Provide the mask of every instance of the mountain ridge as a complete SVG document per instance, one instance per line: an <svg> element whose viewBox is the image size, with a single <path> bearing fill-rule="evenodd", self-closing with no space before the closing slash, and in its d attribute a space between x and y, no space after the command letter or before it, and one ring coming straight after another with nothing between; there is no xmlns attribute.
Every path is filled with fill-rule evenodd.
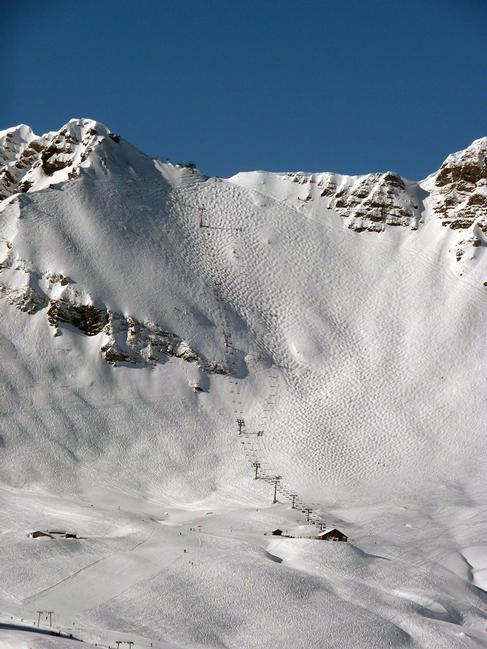
<svg viewBox="0 0 487 649"><path fill-rule="evenodd" d="M91 644L112 646L123 637L142 647L289 649L329 642L350 648L468 649L473 641L486 647L485 620L485 436L487 365L485 331L487 261L483 222L483 145L446 160L443 169L419 184L389 173L355 177L327 174L249 172L226 179L208 177L192 167L154 160L100 126L74 120L67 128L36 139L26 127L10 138L1 175L6 196L0 204L0 489L1 500L0 636L20 647L36 611L54 611L56 627ZM347 544L271 535L277 527L296 537L313 536L324 521L347 535ZM76 531L77 538L28 536L34 530ZM46 635L46 646L60 646L66 640Z"/></svg>
<svg viewBox="0 0 487 649"><path fill-rule="evenodd" d="M209 386L207 374L226 373L240 379L250 374L253 354L269 364L281 364L298 390L300 372L307 371L320 383L324 367L343 362L325 347L322 322L336 345L349 355L348 343L340 331L346 321L357 341L370 335L360 331L333 284L327 287L336 303L331 310L321 290L313 298L319 306L318 312L302 283L318 273L324 251L330 258L331 244L336 250L332 276L339 287L343 282L340 258L347 258L349 281L357 282L352 257L368 268L370 255L382 264L387 277L398 253L411 273L411 263L428 270L433 262L443 267L444 283L461 278L465 299L474 288L483 302L487 274L485 270L485 242L480 208L466 229L447 226L434 209L435 178L430 192L391 173L362 176L244 173L228 179L208 178L193 168L154 161L94 121L73 120L57 132L45 135L36 161L18 181L30 180L32 186L1 201L2 224L1 293L8 304L30 314L36 328L43 317L54 340L82 333L94 341L89 345L98 358L116 366L151 367L172 357L194 361L195 370L188 384ZM440 191L484 192L483 166L474 188L457 187L465 164L470 174L472 154L478 167L486 140L478 140L476 157L469 149L444 161ZM276 303L282 322L269 312L258 292L266 285L275 291L265 298ZM303 303L293 325L285 311L284 295L295 304ZM301 278L293 280L282 260L292 258ZM260 275L260 287L249 288L254 268ZM370 275L374 282L386 281L370 266ZM229 349L236 348L230 367L225 359ZM395 209L415 210L411 216L395 213ZM27 150L30 133L24 129L23 141ZM362 308L358 294L353 300L354 308ZM315 261L310 266L306 260L311 253ZM261 337L275 330L266 342ZM426 310L421 318L430 320ZM465 219L455 211L455 219Z"/></svg>
<svg viewBox="0 0 487 649"><path fill-rule="evenodd" d="M260 176L260 184L265 183L264 178L284 179L302 185L296 199L303 202L319 200L324 209L333 209L347 220L349 228L358 231L381 232L386 226L401 226L416 229L421 226L422 202L427 198L431 199L433 212L442 218L442 224L453 229L467 229L475 223L484 234L487 230L486 219L477 219L477 212L487 208L487 136L476 140L463 150L449 155L438 169L423 180L409 181L391 171L351 176L329 172L314 173L294 172L239 172L230 181L245 185L251 175ZM118 157L123 167L124 153L116 152L113 144L120 144L121 138L101 123L90 119L72 119L59 130L37 136L26 124L0 131L0 143L3 153L0 170L0 198L4 200L18 192L27 193L40 190L56 183L71 180L94 164L105 168L109 160L114 173L113 163ZM123 141L133 158L134 151L146 163L151 159ZM160 163L166 170L183 166ZM102 153L91 160L90 156L96 148ZM144 163L142 174L148 175L148 165ZM192 173L201 173L193 168Z"/></svg>

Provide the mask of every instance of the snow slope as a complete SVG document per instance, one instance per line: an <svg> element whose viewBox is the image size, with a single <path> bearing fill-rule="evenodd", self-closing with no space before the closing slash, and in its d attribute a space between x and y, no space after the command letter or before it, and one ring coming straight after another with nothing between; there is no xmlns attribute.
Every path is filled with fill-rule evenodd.
<svg viewBox="0 0 487 649"><path fill-rule="evenodd" d="M37 138L26 126L1 132L4 198L0 204L1 414L1 547L0 609L6 616L0 639L8 646L64 646L68 641L16 629L24 618L31 626L37 610L55 610L57 624L87 642L112 643L126 637L145 647L309 647L320 646L361 647L487 647L481 552L486 521L485 486L486 345L482 324L487 300L483 196L487 195L487 139L447 159L439 172L416 184L390 173L356 177L322 174L241 173L229 180L208 178L195 169L152 160L92 120L73 120L60 130ZM275 526L293 531L306 517L289 506L290 492L311 509L312 522L325 520L350 535L350 544L265 537ZM29 529L75 528L83 539L27 539ZM263 436L238 436L236 418L244 417L247 434L262 430ZM280 475L278 504L273 505L271 477ZM254 480L253 462L259 462L258 475L269 480Z"/></svg>

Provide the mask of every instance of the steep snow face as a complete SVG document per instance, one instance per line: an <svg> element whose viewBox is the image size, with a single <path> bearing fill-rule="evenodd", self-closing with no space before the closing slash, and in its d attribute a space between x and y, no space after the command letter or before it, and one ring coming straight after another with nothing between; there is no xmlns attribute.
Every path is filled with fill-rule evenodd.
<svg viewBox="0 0 487 649"><path fill-rule="evenodd" d="M23 130L4 155L5 198L0 204L0 257L1 489L6 505L2 512L0 609L22 616L53 609L94 641L113 644L121 631L142 646L216 647L311 646L324 636L349 647L468 647L472 637L485 644L481 597L473 590L467 560L480 572L485 566L469 549L480 546L485 523L485 435L487 360L484 330L487 272L483 241L457 262L456 247L469 231L445 226L434 206L437 195L445 190L440 173L419 184L390 173L368 175L244 173L228 180L206 177L196 170L152 160L92 120L74 120L57 132L38 137ZM328 549L309 538L272 540L263 534L270 529L301 530L304 509L315 527L324 521L348 534L352 545ZM67 520L86 537L72 542L26 539L27 530L68 526ZM447 183L457 183L458 153ZM469 227L480 238L479 212ZM276 475L279 504L271 505ZM293 492L300 510L289 508Z"/></svg>
<svg viewBox="0 0 487 649"><path fill-rule="evenodd" d="M178 336L163 330L153 320L143 324L133 317L114 312L100 299L99 290L90 294L79 289L69 276L55 271L40 271L45 268L43 255L50 257L45 263L55 269L66 254L66 244L71 232L62 234L65 227L77 229L76 235L90 238L95 233L88 219L83 223L84 214L76 214L80 218L76 224L39 222L34 225L35 234L25 222L20 229L14 222L40 210L37 201L14 193L13 201L4 200L0 208L4 215L4 235L9 233L15 244L3 236L3 258L0 262L2 273L0 292L10 303L30 315L44 309L49 324L54 328L54 335L60 335L59 323L70 324L88 336L103 334L100 350L104 358L111 363L149 364L158 360L161 354L179 357L195 362L209 371L225 372L222 366L206 362L191 350ZM91 120L72 120L58 132L37 138L27 126L6 132L5 139L11 144L7 147L19 176L16 183L10 183L9 191L19 190L31 194L67 181L74 181L82 171L89 177L110 176L116 184L121 177L129 183L142 176L146 182L154 182L164 191L163 169L109 132L107 128ZM134 214L144 209L138 203L133 206ZM13 174L5 167L4 177L7 181ZM63 219L69 210L67 203L63 208ZM48 206L43 213L47 217L51 216ZM53 241L63 238L53 250ZM89 245L99 245L94 236ZM115 280L119 284L121 272ZM118 250L124 250L119 241ZM87 261L79 259L82 265Z"/></svg>
<svg viewBox="0 0 487 649"><path fill-rule="evenodd" d="M134 386L131 367L159 368L148 392L156 395L163 380L169 402L179 379L183 381L178 399L185 414L164 429L169 412L150 416L148 436L169 439L184 457L178 426L201 427L192 406L195 386L201 387L211 439L200 439L197 447L217 456L226 445L236 464L208 472L202 483L215 485L246 470L227 434L241 410L256 429L266 428L263 456L269 473L286 474L290 489L301 483L313 494L323 488L346 493L362 484L380 491L394 474L397 488L415 487L418 479L463 479L465 463L477 474L484 441L478 409L486 365L478 363L485 353L481 325L487 275L483 253L462 274L468 281L457 282L451 275L450 257L441 251L454 247L456 231L442 228L430 206L439 181L430 192L391 173L352 178L330 174L239 174L228 182L203 176L196 170L155 162L92 120L73 120L60 130L29 142L40 142L38 159L22 178L32 183L25 193L15 193L0 204L2 245L0 288L5 304L19 308L22 328L6 335L25 356L25 371L36 376L33 383L55 393L59 373L84 371L87 383L86 405L98 393L97 382L110 392ZM70 445L65 443L63 416L42 423L63 453L43 457L44 435L28 419L37 409L33 402L6 432L5 475L15 475L15 482L72 479ZM160 458L149 451L143 438L132 439L133 422L127 413L122 426L104 417L105 436L97 438L96 447L105 451L93 460L106 468L110 456L130 441L134 460L129 472L139 484L141 465L154 463L154 482L185 478L168 470L158 479ZM55 472L46 469L43 476L14 469L10 456L24 435L36 441L36 464L58 462ZM96 408L80 404L79 422L72 426L74 438L88 450L96 433ZM245 406L225 401L221 375L236 380L246 396ZM441 169L457 169L461 160L481 157L471 152L451 158ZM85 408L91 410L88 430L83 423ZM60 368L55 358L64 348L66 356ZM458 176L458 171L439 172L440 178ZM34 348L44 349L39 359L31 360ZM126 440L114 445L112 439L121 435ZM454 383L457 399L448 398ZM70 367L72 347L78 350ZM115 368L96 369L107 362ZM23 143L31 137L24 128Z"/></svg>

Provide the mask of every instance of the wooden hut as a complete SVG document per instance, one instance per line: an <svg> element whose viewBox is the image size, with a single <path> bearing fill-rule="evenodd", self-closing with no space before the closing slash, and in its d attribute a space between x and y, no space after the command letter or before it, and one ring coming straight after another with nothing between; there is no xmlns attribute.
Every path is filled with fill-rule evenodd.
<svg viewBox="0 0 487 649"><path fill-rule="evenodd" d="M275 536L282 536L283 532L282 530L277 528L277 529L272 530L271 534Z"/></svg>
<svg viewBox="0 0 487 649"><path fill-rule="evenodd" d="M38 530L30 532L28 536L31 538L35 538L44 537L53 538L49 533Z"/></svg>
<svg viewBox="0 0 487 649"><path fill-rule="evenodd" d="M318 534L315 538L318 540L332 541L347 542L349 538L343 533L334 527L330 529L324 530Z"/></svg>

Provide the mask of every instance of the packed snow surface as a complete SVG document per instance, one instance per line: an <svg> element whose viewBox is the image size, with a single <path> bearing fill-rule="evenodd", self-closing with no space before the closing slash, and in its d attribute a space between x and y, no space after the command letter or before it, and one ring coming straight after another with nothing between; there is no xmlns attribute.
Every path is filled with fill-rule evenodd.
<svg viewBox="0 0 487 649"><path fill-rule="evenodd" d="M418 184L389 173L358 177L323 174L250 172L229 179L209 178L192 168L152 160L93 120L73 120L59 131L38 137L25 125L1 132L0 207L0 394L0 647L67 647L78 641L114 647L117 641L133 641L135 647L256 649L402 647L426 649L487 646L485 438L487 358L484 328L487 286L484 197L487 180L487 140L447 159L438 173ZM316 541L320 522L347 534L348 543ZM50 535L29 538L36 529Z"/></svg>

